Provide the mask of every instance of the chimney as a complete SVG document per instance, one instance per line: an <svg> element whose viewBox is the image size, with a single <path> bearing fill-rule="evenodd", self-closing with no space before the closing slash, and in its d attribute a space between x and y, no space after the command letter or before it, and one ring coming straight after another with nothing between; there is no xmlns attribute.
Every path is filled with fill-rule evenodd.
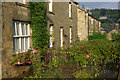
<svg viewBox="0 0 120 80"><path fill-rule="evenodd" d="M89 14L89 10L87 6L87 11Z"/></svg>
<svg viewBox="0 0 120 80"><path fill-rule="evenodd" d="M82 9L84 12L85 8L84 5L82 5Z"/></svg>

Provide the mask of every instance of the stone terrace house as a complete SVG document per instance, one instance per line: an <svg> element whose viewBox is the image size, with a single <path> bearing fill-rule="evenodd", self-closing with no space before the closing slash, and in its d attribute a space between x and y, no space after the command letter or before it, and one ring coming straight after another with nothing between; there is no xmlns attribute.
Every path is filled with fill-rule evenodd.
<svg viewBox="0 0 120 80"><path fill-rule="evenodd" d="M101 32L101 23L98 19L93 16L89 14L88 22L89 21L88 23L89 27L88 31L88 35L92 35L93 31L100 32Z"/></svg>
<svg viewBox="0 0 120 80"><path fill-rule="evenodd" d="M85 10L84 5L81 10L79 7L77 10L77 24L78 32L78 36L79 40L87 40L88 34L88 14Z"/></svg>
<svg viewBox="0 0 120 80"><path fill-rule="evenodd" d="M101 22L97 19L92 16L92 14L91 16L89 11L87 7L87 9L85 12L85 8L83 5L82 9L78 8L77 11L77 28L78 36L79 40L87 40L89 35L90 35L94 32L92 31L95 31L97 32L101 30Z"/></svg>
<svg viewBox="0 0 120 80"><path fill-rule="evenodd" d="M31 34L32 32L30 28L30 12L28 7L29 5L29 3L22 1L24 2L4 2L0 5L2 5L2 15L0 15L0 16L2 19L2 24L0 27L0 54L2 54L2 62L3 60L2 66L0 70L1 71L0 74L3 78L14 77L19 75L28 70L29 70L29 66L13 66L6 63L10 60L10 58L13 54L13 52L18 52L19 50L23 51L27 49L32 46ZM86 39L87 39L88 33L88 32L93 31L93 29L89 29L95 24L94 22L98 21L100 24L100 22L91 16L89 15L90 14L83 9L78 9L79 5L78 2L73 2L75 1L71 0L71 2L52 2L52 0L49 1L51 2L47 3L47 15L48 19L47 24L47 29L49 32L51 36L50 35L49 46L51 48L55 48L60 47L67 48L70 44L75 42L80 38L81 40ZM90 23L91 19L95 20L92 24ZM100 25L99 26L100 28ZM98 27L97 28L98 30Z"/></svg>
<svg viewBox="0 0 120 80"><path fill-rule="evenodd" d="M69 45L77 40L77 13L78 3L73 1L69 2L52 2L52 0L50 0L50 1L47 6L47 10L48 22L47 26L48 30L49 31L51 35L50 39L49 43L50 41L49 47L51 48L55 48L60 47L67 48L68 46Z"/></svg>
<svg viewBox="0 0 120 80"><path fill-rule="evenodd" d="M2 13L1 19L2 17L2 25L0 27L0 35L1 33L0 39L0 43L1 41L0 46L1 44L0 49L0 54L2 54L2 68L0 70L1 72L0 73L1 77L5 78L18 76L18 75L23 73L25 71L29 69L29 67L19 66L13 66L6 63L9 62L10 58L13 54L13 52L18 52L20 48L20 51L23 51L29 48L32 45L31 42L30 34L31 36L30 26L29 21L30 23L30 12L28 8L29 4L24 2L1 2L1 7L2 5L1 9Z"/></svg>

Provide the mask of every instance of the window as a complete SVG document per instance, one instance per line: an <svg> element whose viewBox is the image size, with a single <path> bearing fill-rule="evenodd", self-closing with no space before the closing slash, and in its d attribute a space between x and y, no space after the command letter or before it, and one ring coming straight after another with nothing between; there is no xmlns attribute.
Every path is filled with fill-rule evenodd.
<svg viewBox="0 0 120 80"><path fill-rule="evenodd" d="M72 5L70 1L69 4L69 17L72 17Z"/></svg>
<svg viewBox="0 0 120 80"><path fill-rule="evenodd" d="M70 25L70 44L72 41L72 29Z"/></svg>
<svg viewBox="0 0 120 80"><path fill-rule="evenodd" d="M24 51L30 47L30 44L29 46L30 43L29 44L30 41L30 25L27 23L23 22L13 21L13 48L14 52L16 52L20 51L20 52Z"/></svg>
<svg viewBox="0 0 120 80"><path fill-rule="evenodd" d="M19 0L20 3L25 4L25 0Z"/></svg>
<svg viewBox="0 0 120 80"><path fill-rule="evenodd" d="M53 47L53 25L50 25L50 47L49 45L50 48Z"/></svg>
<svg viewBox="0 0 120 80"><path fill-rule="evenodd" d="M53 12L53 6L52 8L53 4L53 2L54 1L50 0L49 5L49 11L52 12Z"/></svg>
<svg viewBox="0 0 120 80"><path fill-rule="evenodd" d="M63 27L61 27L60 30L60 37L61 43L61 47L63 47Z"/></svg>
<svg viewBox="0 0 120 80"><path fill-rule="evenodd" d="M91 24L93 24L93 19L91 19Z"/></svg>

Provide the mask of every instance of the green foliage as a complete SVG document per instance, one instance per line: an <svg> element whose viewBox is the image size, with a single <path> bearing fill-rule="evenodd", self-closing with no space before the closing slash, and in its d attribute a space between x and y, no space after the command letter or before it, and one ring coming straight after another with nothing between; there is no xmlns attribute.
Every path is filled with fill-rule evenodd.
<svg viewBox="0 0 120 80"><path fill-rule="evenodd" d="M108 19L107 21L110 23L116 23L119 17L119 13L120 14L118 11L120 10L116 9L93 9L91 10L92 14L93 15L97 18L100 19L98 18L102 15L100 15L101 11L105 11L105 13L104 13L106 17L107 15ZM114 15L113 16L113 14L114 14Z"/></svg>
<svg viewBox="0 0 120 80"><path fill-rule="evenodd" d="M97 40L93 39L95 40L86 41L78 42L75 44L70 48L69 49L70 53L69 51L70 56L74 57L75 64L76 63L78 63L79 68L80 66L83 67L89 67L91 68L91 72L90 72L85 75L87 76L83 75L84 71L83 72L79 69L80 70L76 70L78 71L73 75L77 78L84 77L86 78L87 77L91 78L96 77L98 77L100 73L99 74L100 70L99 71L100 67L101 67L105 65L109 62L114 60L117 59L120 53L119 48L119 44L115 42L110 41L103 39L95 39ZM89 58L86 57L86 55L89 55ZM109 65L108 67L110 67ZM94 75L91 75L92 74Z"/></svg>
<svg viewBox="0 0 120 80"><path fill-rule="evenodd" d="M107 39L107 34L106 33L102 34L101 32L93 32L93 34L89 36L88 37L89 40L100 39Z"/></svg>
<svg viewBox="0 0 120 80"><path fill-rule="evenodd" d="M120 35L117 33L112 33L111 36L112 34L112 39L113 41L120 42Z"/></svg>
<svg viewBox="0 0 120 80"><path fill-rule="evenodd" d="M46 12L47 8L46 7L46 3L44 2L30 2L30 6L31 20L32 35L33 47L35 49L39 49L39 51L42 47L42 49L46 46L48 45L49 35L47 29L47 17Z"/></svg>
<svg viewBox="0 0 120 80"><path fill-rule="evenodd" d="M35 74L27 78L57 78L61 77L62 67L61 69L60 64L62 64L61 59L63 59L62 57L60 58L56 58L58 57L51 55L53 56L48 57L48 60L47 57L49 55L53 54L52 53L52 51L47 52L48 55L46 56L42 56L41 53L42 52L34 49L30 49L25 52L19 53L15 55L15 56L11 58L9 63L13 65L31 65L33 69L34 73ZM47 58L47 61L44 60L46 60ZM48 61L49 59L49 63Z"/></svg>
<svg viewBox="0 0 120 80"><path fill-rule="evenodd" d="M113 24L118 22L119 16L120 14L118 9L92 9L91 11L93 16L99 19L101 15L107 16L107 20L99 20L102 22L102 26L105 30L106 29L114 28L115 24L114 26ZM113 16L113 14L114 14L114 15ZM111 24L112 24L112 25L111 26Z"/></svg>

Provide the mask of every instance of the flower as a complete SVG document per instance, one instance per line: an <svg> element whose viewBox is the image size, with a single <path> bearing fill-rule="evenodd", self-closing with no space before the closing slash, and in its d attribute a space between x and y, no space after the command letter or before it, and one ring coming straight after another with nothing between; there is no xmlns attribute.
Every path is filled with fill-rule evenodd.
<svg viewBox="0 0 120 80"><path fill-rule="evenodd" d="M28 63L31 64L31 62Z"/></svg>
<svg viewBox="0 0 120 80"><path fill-rule="evenodd" d="M89 58L89 55L86 55L86 58Z"/></svg>
<svg viewBox="0 0 120 80"><path fill-rule="evenodd" d="M17 61L20 62L20 59Z"/></svg>

